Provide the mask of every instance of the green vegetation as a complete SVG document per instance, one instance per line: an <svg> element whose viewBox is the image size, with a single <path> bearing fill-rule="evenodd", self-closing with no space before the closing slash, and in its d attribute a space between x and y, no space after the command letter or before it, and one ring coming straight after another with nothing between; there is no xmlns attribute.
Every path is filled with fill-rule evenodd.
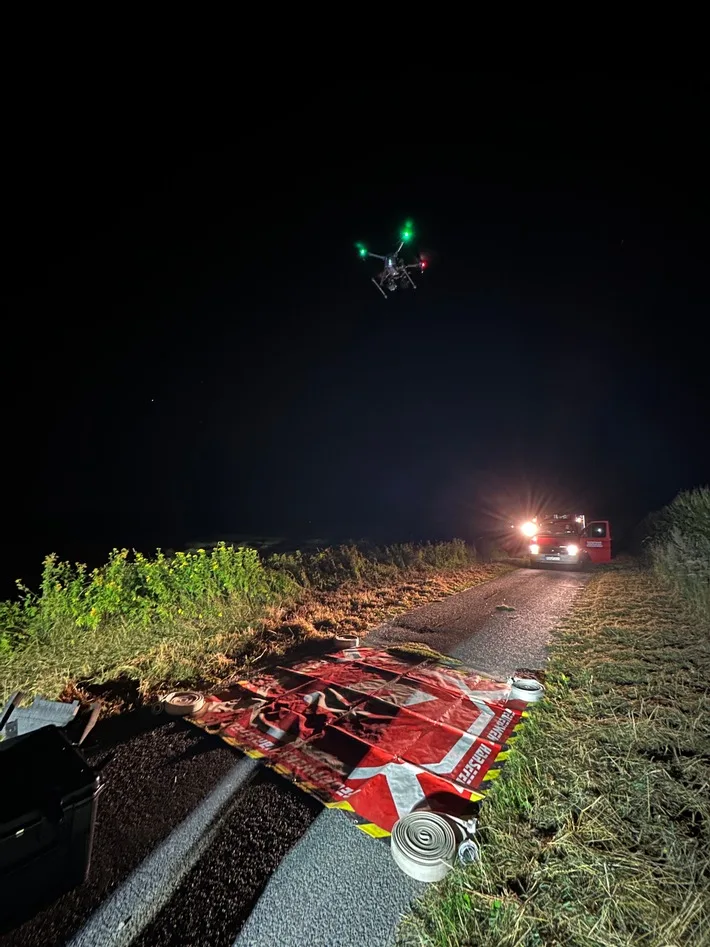
<svg viewBox="0 0 710 947"><path fill-rule="evenodd" d="M278 555L264 561L254 549L221 544L212 549L166 556L160 551L153 557L115 549L104 567L90 571L83 565L60 562L54 554L47 557L39 590L35 592L18 583L20 595L16 601L0 603L0 700L16 690L56 698L68 686L87 682L99 683L123 677L138 681L143 694L164 686L217 682L262 654L264 619L274 611L296 605L318 590L382 585L407 575L432 573L472 566L475 556L462 541L415 546L411 544L365 549L352 545L303 554Z"/></svg>
<svg viewBox="0 0 710 947"><path fill-rule="evenodd" d="M482 861L468 868L457 868L439 885L433 887L400 929L399 944L492 947L698 947L710 941L710 615L695 565L700 549L707 567L710 532L707 490L680 496L662 515L671 526L653 538L650 569L628 561L598 572L581 593L571 614L556 631L548 672L548 699L534 710L500 779L489 790L481 812Z"/></svg>
<svg viewBox="0 0 710 947"><path fill-rule="evenodd" d="M706 618L710 616L710 488L704 487L690 492L682 493L667 507L649 521L647 549L655 574L666 584L677 591L698 615Z"/></svg>

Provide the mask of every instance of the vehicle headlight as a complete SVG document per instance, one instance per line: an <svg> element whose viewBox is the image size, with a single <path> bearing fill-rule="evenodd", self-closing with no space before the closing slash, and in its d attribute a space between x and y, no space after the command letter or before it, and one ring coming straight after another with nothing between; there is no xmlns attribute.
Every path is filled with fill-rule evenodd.
<svg viewBox="0 0 710 947"><path fill-rule="evenodd" d="M536 524L532 522L526 522L520 527L522 532L524 536L529 537L533 536L538 530L538 528Z"/></svg>
<svg viewBox="0 0 710 947"><path fill-rule="evenodd" d="M571 556L575 556L578 554L579 550L578 546L574 544L569 544L567 547L567 554Z"/></svg>
<svg viewBox="0 0 710 947"><path fill-rule="evenodd" d="M539 544L535 543L532 543L529 548L532 555L537 555L539 552Z"/></svg>

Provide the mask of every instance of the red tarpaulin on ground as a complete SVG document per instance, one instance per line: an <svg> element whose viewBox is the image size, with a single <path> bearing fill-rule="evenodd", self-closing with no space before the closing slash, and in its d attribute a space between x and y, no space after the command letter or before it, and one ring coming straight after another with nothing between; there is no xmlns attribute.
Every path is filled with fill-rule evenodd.
<svg viewBox="0 0 710 947"><path fill-rule="evenodd" d="M510 699L510 686L462 667L457 661L361 647L306 660L239 683L220 696L207 696L204 711L192 719L194 723L269 765L326 804L350 812L363 830L376 837L388 836L396 820L417 807L467 816L498 771L527 704Z"/></svg>

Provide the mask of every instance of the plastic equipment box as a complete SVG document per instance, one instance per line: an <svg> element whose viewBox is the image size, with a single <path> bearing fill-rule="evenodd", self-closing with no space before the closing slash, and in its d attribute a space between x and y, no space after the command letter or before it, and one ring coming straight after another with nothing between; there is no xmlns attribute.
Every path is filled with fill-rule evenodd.
<svg viewBox="0 0 710 947"><path fill-rule="evenodd" d="M6 930L26 919L42 907L83 882L89 871L98 796L101 788L100 779L64 732L55 726L47 726L0 744L0 930Z"/></svg>

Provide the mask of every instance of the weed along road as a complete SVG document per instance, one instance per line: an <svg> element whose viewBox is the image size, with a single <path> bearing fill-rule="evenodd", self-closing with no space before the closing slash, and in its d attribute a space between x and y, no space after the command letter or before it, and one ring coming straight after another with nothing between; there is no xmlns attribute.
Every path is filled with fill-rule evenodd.
<svg viewBox="0 0 710 947"><path fill-rule="evenodd" d="M1 939L0 947L69 944L78 947L197 945L255 947L382 945L391 943L398 920L425 885L408 878L394 863L387 845L369 838L340 811L325 808L285 780L215 737L183 721L143 711L99 723L84 746L90 762L101 766L105 787L100 797L89 881ZM587 578L583 573L546 570L520 570L413 611L371 631L366 643L386 647L405 641L418 641L492 676L506 677L520 667L542 667L549 631L564 615Z"/></svg>

